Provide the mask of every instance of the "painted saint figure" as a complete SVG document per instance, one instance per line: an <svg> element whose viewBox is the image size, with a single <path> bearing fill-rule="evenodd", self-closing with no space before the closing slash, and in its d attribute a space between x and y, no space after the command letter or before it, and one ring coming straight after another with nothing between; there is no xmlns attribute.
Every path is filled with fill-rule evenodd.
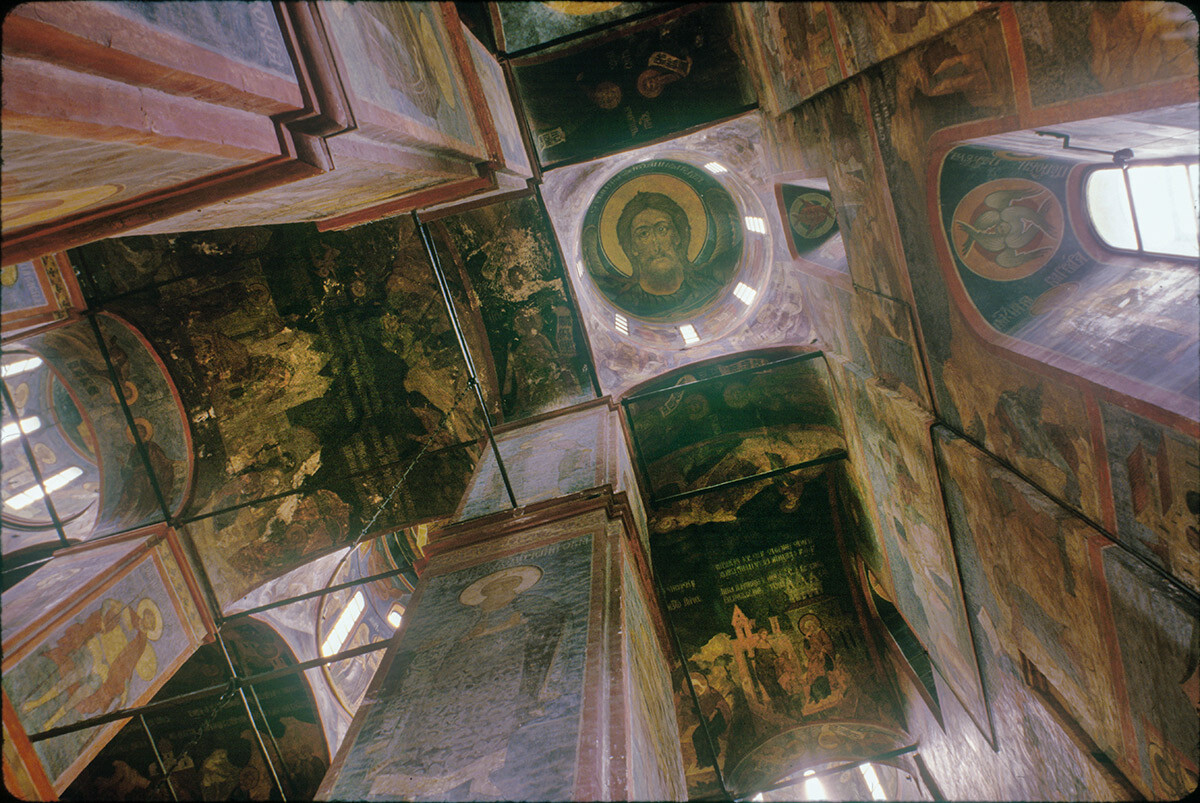
<svg viewBox="0 0 1200 803"><path fill-rule="evenodd" d="M544 732L567 714L573 703L565 699L559 682L560 645L566 625L566 608L548 597L525 593L543 577L540 567L525 565L494 571L465 587L458 601L476 612L438 660L421 703L408 721L420 724L422 735L393 747L397 761L388 768L397 774L380 775L371 794L392 792L388 784L401 783L405 793L417 799L449 795L449 799L522 799L527 796L528 767L546 752ZM565 777L560 793L569 794L570 777Z"/></svg>
<svg viewBox="0 0 1200 803"><path fill-rule="evenodd" d="M628 313L652 320L679 320L719 298L738 270L743 244L743 218L730 191L701 168L681 162L663 159L639 162L620 171L601 186L585 212L581 237L581 259L594 283L608 301Z"/></svg>
<svg viewBox="0 0 1200 803"><path fill-rule="evenodd" d="M106 599L99 608L80 621L68 625L60 639L51 647L44 648L40 655L53 663L56 671L48 673L55 680L44 693L23 703L22 711L28 713L49 714L39 722L36 717L29 726L47 730L74 710L81 718L103 713L126 702L134 671L144 680L152 678L157 668L157 658L150 642L157 640L163 632L163 620L157 604L145 597L132 609L117 599ZM53 708L46 708L51 703L58 704Z"/></svg>
<svg viewBox="0 0 1200 803"><path fill-rule="evenodd" d="M804 685L805 692L804 699L805 707L818 706L834 694L834 671L836 666L834 647L831 637L814 614L808 614L799 619L798 626L802 634L802 641L806 662Z"/></svg>
<svg viewBox="0 0 1200 803"><path fill-rule="evenodd" d="M722 285L706 267L694 264L687 258L687 247L691 237L691 227L687 215L681 206L665 194L656 192L638 192L622 209L616 227L618 241L633 269L629 278L610 278L607 282L614 301L632 311L654 314L663 310L689 307L716 293Z"/></svg>

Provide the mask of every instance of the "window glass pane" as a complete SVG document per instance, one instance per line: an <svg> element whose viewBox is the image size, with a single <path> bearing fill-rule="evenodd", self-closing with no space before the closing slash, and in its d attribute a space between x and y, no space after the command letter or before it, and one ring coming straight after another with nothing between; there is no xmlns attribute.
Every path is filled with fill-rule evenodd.
<svg viewBox="0 0 1200 803"><path fill-rule="evenodd" d="M1200 165L1193 163L1188 166L1189 183L1192 193L1193 211L1200 216Z"/></svg>
<svg viewBox="0 0 1200 803"><path fill-rule="evenodd" d="M1185 256L1195 256L1199 253L1197 245L1197 219L1193 205L1187 170L1184 165L1149 165L1128 168L1138 226L1142 237L1143 248L1147 251Z"/></svg>
<svg viewBox="0 0 1200 803"><path fill-rule="evenodd" d="M1090 174L1086 190L1087 209L1097 233L1104 242L1114 248L1135 250L1137 246L1123 178L1120 169L1097 170Z"/></svg>

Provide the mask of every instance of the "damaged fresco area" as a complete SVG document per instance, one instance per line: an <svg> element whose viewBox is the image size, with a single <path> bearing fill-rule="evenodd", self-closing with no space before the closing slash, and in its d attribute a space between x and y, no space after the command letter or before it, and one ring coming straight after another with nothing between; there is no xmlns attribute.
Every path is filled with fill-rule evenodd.
<svg viewBox="0 0 1200 803"><path fill-rule="evenodd" d="M465 318L481 319L486 335L487 352L474 352L477 370L482 362L493 366L503 422L563 408L594 397L590 359L574 306L566 288L563 268L548 220L536 198L529 196L462 212L431 224L442 237L452 261L443 257L443 268L449 273L452 264L457 266L467 306Z"/></svg>
<svg viewBox="0 0 1200 803"><path fill-rule="evenodd" d="M539 161L545 168L597 157L734 115L753 107L756 98L742 58L734 48L732 9L721 6L674 9L656 17L622 26L620 38L606 34L552 47L512 60L514 83L521 100Z"/></svg>
<svg viewBox="0 0 1200 803"><path fill-rule="evenodd" d="M897 703L882 681L853 603L834 524L828 473L812 467L753 485L745 485L677 502L653 518L652 555L663 586L665 612L678 634L688 669L676 673L676 693L682 747L690 798L721 792L714 769L742 793L765 785L794 768L795 752L789 749L781 752L768 745L804 739L812 725L852 721L887 732L878 752L899 746L902 739ZM715 500L734 514L731 520L711 522L704 509Z"/></svg>
<svg viewBox="0 0 1200 803"><path fill-rule="evenodd" d="M226 605L256 585L355 537L425 443L433 439L419 469L409 474L406 489L374 524L381 529L453 512L473 467L479 431L474 399L467 394L466 371L426 255L410 219L400 218L341 232L320 233L305 224L168 237L161 235L103 242L74 251L90 277L91 293L134 323L163 358L183 400L197 453L194 487L183 517Z"/></svg>
<svg viewBox="0 0 1200 803"><path fill-rule="evenodd" d="M1196 439L1155 423L1117 406L1101 401L1100 405L1116 514L1118 538L1137 553L1168 571L1194 591L1200 590L1200 447Z"/></svg>
<svg viewBox="0 0 1200 803"><path fill-rule="evenodd" d="M965 589L980 648L992 675L1001 670L1019 678L1023 660L1031 662L1051 683L1067 709L1103 751L1114 757L1121 756L1123 741L1117 691L1121 678L1112 676L1110 624L1102 613L1108 610L1108 592L1103 578L1095 576L1094 556L1110 542L1099 533L959 437L940 426L933 429L954 541L963 570Z"/></svg>

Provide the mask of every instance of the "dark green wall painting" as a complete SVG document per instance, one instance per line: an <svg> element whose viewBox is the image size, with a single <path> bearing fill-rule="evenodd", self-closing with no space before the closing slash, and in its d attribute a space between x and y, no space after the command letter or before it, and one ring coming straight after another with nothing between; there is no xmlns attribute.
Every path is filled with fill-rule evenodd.
<svg viewBox="0 0 1200 803"><path fill-rule="evenodd" d="M357 535L429 438L432 446L375 526L387 529L453 512L473 468L479 425L476 403L466 390L466 370L426 254L408 217L323 234L307 224L102 241L71 253L88 275L91 298L125 317L145 335L178 387L196 448L195 480L183 518L207 517L187 524L224 603ZM482 328L466 327L469 341Z"/></svg>
<svg viewBox="0 0 1200 803"><path fill-rule="evenodd" d="M495 2L489 3L499 49L503 52L512 53L537 47L562 38L575 35L637 15L672 7L673 3L631 2Z"/></svg>
<svg viewBox="0 0 1200 803"><path fill-rule="evenodd" d="M574 404L594 397L590 360L577 315L566 289L563 268L548 220L534 197L525 197L464 212L434 223L433 228L441 234L439 248L448 252L441 262L448 273L456 263L466 308L460 309L460 319L481 320L486 334L487 353L475 351L477 367L493 363L503 421L511 421Z"/></svg>
<svg viewBox="0 0 1200 803"><path fill-rule="evenodd" d="M757 102L744 63L732 46L734 31L731 9L714 4L685 14L676 12L620 27L582 42L548 48L538 54L511 61L518 92L523 103L540 163L546 167L608 154L736 114L752 107Z"/></svg>
<svg viewBox="0 0 1200 803"><path fill-rule="evenodd" d="M633 397L625 403L637 452L653 500L693 491L782 469L845 456L845 445L827 371L821 352L812 352L725 374L711 375L700 380L690 372L675 377L676 385Z"/></svg>
<svg viewBox="0 0 1200 803"><path fill-rule="evenodd" d="M784 219L788 238L789 249L793 255L827 268L845 273L849 271L845 254L845 248L837 222L837 215L832 196L828 189L800 184L778 184L777 196Z"/></svg>
<svg viewBox="0 0 1200 803"><path fill-rule="evenodd" d="M602 186L587 208L582 229L582 257L592 280L608 300L624 312L651 320L678 320L712 303L730 283L742 252L742 223L737 206L727 190L705 171L683 162L659 159L639 163L617 173Z"/></svg>
<svg viewBox="0 0 1200 803"><path fill-rule="evenodd" d="M666 612L677 633L700 710L681 717L681 734L690 798L717 791L705 769L718 765L728 784L733 770L746 783L764 782L764 776L789 768L765 764L753 755L772 739L819 722L850 719L895 727L895 702L880 681L869 654L865 633L856 615L835 531L827 473L821 469L809 469L755 486L753 495L737 507L734 520L694 524L652 536L653 563L661 578ZM705 506L713 494L677 502L676 506ZM691 706L688 678L680 677L685 705Z"/></svg>

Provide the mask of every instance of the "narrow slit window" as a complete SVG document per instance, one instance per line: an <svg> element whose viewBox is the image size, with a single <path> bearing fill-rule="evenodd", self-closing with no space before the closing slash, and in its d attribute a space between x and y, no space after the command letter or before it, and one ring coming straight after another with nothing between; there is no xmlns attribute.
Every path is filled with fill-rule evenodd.
<svg viewBox="0 0 1200 803"><path fill-rule="evenodd" d="M47 494L52 494L57 490L65 486L83 474L83 470L78 467L70 467L45 479L43 484L45 489L45 494L42 487L35 485L21 492L6 500L4 504L14 510L23 509Z"/></svg>
<svg viewBox="0 0 1200 803"><path fill-rule="evenodd" d="M0 430L0 443L6 443L17 438L20 431L29 434L34 432L40 428L41 422L40 418L36 416L21 419L17 422L10 423L3 426Z"/></svg>
<svg viewBox="0 0 1200 803"><path fill-rule="evenodd" d="M350 602L338 617L332 629L323 643L321 649L322 656L328 657L339 652L358 620L365 606L365 601L362 591L360 590L355 592Z"/></svg>

